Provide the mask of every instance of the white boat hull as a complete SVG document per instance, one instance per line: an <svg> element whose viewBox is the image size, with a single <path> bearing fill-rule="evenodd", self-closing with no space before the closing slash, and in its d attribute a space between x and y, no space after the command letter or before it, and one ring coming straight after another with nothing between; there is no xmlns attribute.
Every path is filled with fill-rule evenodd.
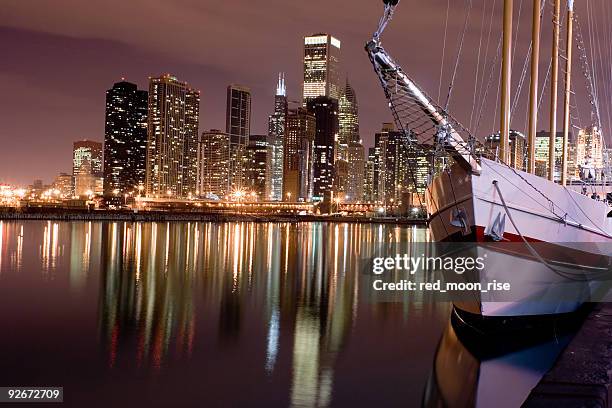
<svg viewBox="0 0 612 408"><path fill-rule="evenodd" d="M487 253L485 269L476 276L466 277L479 282L484 286L493 281L513 283L510 293L493 292L483 293L479 298L469 301L456 301L455 306L464 311L488 317L510 317L567 313L575 310L583 303L592 299L593 293L598 287L595 277L607 272L609 258L612 254L611 219L607 217L610 208L604 203L579 194L539 177L512 169L493 161L482 159L482 170L479 175L471 174L457 165L436 177L428 189L427 200L432 235L436 241L457 242L478 242L479 257ZM495 230L496 221L505 220L501 233L502 242L491 244L491 230Z"/></svg>

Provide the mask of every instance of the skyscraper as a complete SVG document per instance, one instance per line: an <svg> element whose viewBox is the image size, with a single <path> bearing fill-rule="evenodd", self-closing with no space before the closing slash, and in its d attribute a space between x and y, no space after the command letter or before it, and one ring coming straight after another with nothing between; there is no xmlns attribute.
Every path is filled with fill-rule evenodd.
<svg viewBox="0 0 612 408"><path fill-rule="evenodd" d="M266 169L268 161L268 139L267 135L250 135L249 140L249 145L247 149L248 163L247 171L248 173L248 193L251 194L255 193L258 200L266 200Z"/></svg>
<svg viewBox="0 0 612 408"><path fill-rule="evenodd" d="M284 148L283 200L288 201L311 201L313 192L313 166L314 142L316 131L316 121L315 116L303 108L288 111Z"/></svg>
<svg viewBox="0 0 612 408"><path fill-rule="evenodd" d="M376 158L376 148L369 148L368 152L368 156L367 160L365 164L364 187L364 202L377 202L377 196L375 180Z"/></svg>
<svg viewBox="0 0 612 408"><path fill-rule="evenodd" d="M359 128L358 104L356 95L347 78L346 84L342 91L339 102L339 134L336 149L337 147L336 159L339 163L343 161L347 162L347 170L345 178L336 172L339 180L345 180L344 184L341 182L337 183L339 191L343 191L347 201L352 202L363 201L363 195L365 164L365 152L360 135Z"/></svg>
<svg viewBox="0 0 612 408"><path fill-rule="evenodd" d="M227 89L226 131L230 137L230 185L233 190L241 190L248 185L246 167L248 159L246 153L250 131L251 105L251 93L249 88L239 85L231 84Z"/></svg>
<svg viewBox="0 0 612 408"><path fill-rule="evenodd" d="M326 96L335 99L339 99L341 90L339 69L341 42L332 36L327 34L316 34L304 38L304 50L303 59L304 71L303 94L303 105L306 106L309 101L320 96Z"/></svg>
<svg viewBox="0 0 612 408"><path fill-rule="evenodd" d="M542 177L547 177L548 173L550 132L545 131L541 131L536 133L535 150L535 157L536 165L535 174ZM563 141L563 132L557 132L555 139L555 160L554 181L560 181L561 177L560 176L561 160ZM574 134L570 133L569 138L570 139L569 143L572 143Z"/></svg>
<svg viewBox="0 0 612 408"><path fill-rule="evenodd" d="M199 188L200 195L206 198L213 199L222 199L230 193L230 138L228 134L219 130L213 129L202 133L199 146L200 168L201 170Z"/></svg>
<svg viewBox="0 0 612 408"><path fill-rule="evenodd" d="M510 154L510 166L516 169L525 170L526 166L526 139L525 135L517 131L511 130L509 138ZM497 133L490 135L485 138L485 146L488 150L488 155L494 160L499 149L500 143L500 135L498 131Z"/></svg>
<svg viewBox="0 0 612 408"><path fill-rule="evenodd" d="M338 112L338 100L327 97L322 96L312 99L308 103L308 111L314 115L316 119L316 130L314 144L314 152L313 169L314 173L313 200L323 200L326 194L331 193L334 185L335 157L335 149L338 136L339 123Z"/></svg>
<svg viewBox="0 0 612 408"><path fill-rule="evenodd" d="M151 78L149 83L147 160L146 183L146 192L148 196L169 197L186 197L197 194L197 176L198 172L197 159L198 128L199 118L199 91L191 89L187 83L179 81L176 77L166 74L160 77Z"/></svg>
<svg viewBox="0 0 612 408"><path fill-rule="evenodd" d="M104 146L104 195L108 197L118 193L122 196L126 193L132 191L138 191L139 185L144 187L146 175L147 129L148 91L138 90L137 85L124 81L113 84L112 88L106 91L105 141Z"/></svg>
<svg viewBox="0 0 612 408"><path fill-rule="evenodd" d="M596 127L588 127L579 131L576 143L576 163L581 170L580 177L584 179L589 179L589 172L592 179L597 180L601 179L601 174L604 167L604 160L603 149L604 145L601 131Z"/></svg>
<svg viewBox="0 0 612 408"><path fill-rule="evenodd" d="M96 194L102 194L103 170L102 143L84 140L85 141L78 141L73 143L73 168L74 190L74 195L85 195L85 192L90 191Z"/></svg>
<svg viewBox="0 0 612 408"><path fill-rule="evenodd" d="M288 106L286 91L284 74L279 74L279 81L277 87L275 99L274 112L269 118L268 141L268 162L266 170L266 182L265 199L273 201L282 201L283 197L283 175L284 155L283 142L285 135Z"/></svg>

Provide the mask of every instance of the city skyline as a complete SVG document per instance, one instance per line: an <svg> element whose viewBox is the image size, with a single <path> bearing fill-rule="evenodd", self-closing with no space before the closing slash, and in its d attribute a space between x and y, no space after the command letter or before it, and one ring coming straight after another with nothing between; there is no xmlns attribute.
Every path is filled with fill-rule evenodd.
<svg viewBox="0 0 612 408"><path fill-rule="evenodd" d="M8 1L0 21L0 43L9 56L0 68L0 84L17 98L17 103L0 102L0 107L7 117L0 126L0 142L5 153L0 161L0 182L26 184L39 177L49 183L58 172L69 171L70 157L64 153L74 140L86 139L102 141L104 136L104 100L99 95L123 77L146 90L148 77L170 72L202 92L200 130L224 128L224 88L231 83L245 83L253 92L252 134L266 134L269 103L275 92L274 82L279 71L286 72L289 101L299 101L301 94L303 37L318 32L328 32L342 42L342 66L340 74L342 84L348 73L356 93L369 96L361 101L362 138L366 147L372 147L374 135L382 123L391 120L385 101L363 51L363 44L370 37L380 10L380 1L356 4L343 0L326 15L313 20L305 10L326 5L318 0L305 5L272 1L254 11L247 2L240 0L230 4L196 5L187 0L176 0L190 12L176 11L163 18L165 9L144 11L136 4L122 5L125 15L132 18L132 24L117 30L110 15L115 6L94 14L85 6L62 1L54 2L53 20L45 7L32 10L20 2ZM419 5L419 20L408 14L399 15L397 25L405 28L390 31L384 45L399 52L397 58L408 63L407 69L435 99L437 95L446 1L436 0ZM450 106L451 112L465 122L469 122L476 51L471 49L463 58ZM465 12L463 4L452 4L447 51L445 73L441 89L444 100L456 49L455 40L463 25ZM146 24L165 23L182 26L174 38L167 38L161 32L142 37ZM520 30L518 37L514 82L518 83L522 60L528 46L529 30ZM480 34L481 13L485 14L480 1L474 4L473 26L468 31L466 41L473 43ZM230 33L220 22L229 15L244 23L236 33ZM523 132L523 90L514 127ZM550 16L545 14L542 41L546 45L550 38ZM496 122L492 103L491 110L484 115L488 134ZM521 28L529 26L529 14L524 10L519 17L517 4L516 19ZM24 157L33 153L23 145L36 144L36 159L26 167ZM539 129L546 130L546 95L541 110ZM199 20L210 22L183 30L185 23ZM543 72L549 57L548 51L544 46L541 64ZM270 45L279 52L267 53L263 62L258 50L268 50ZM584 4L577 4L578 15L585 15ZM501 21L497 4L493 21ZM495 34L488 53L495 53ZM249 59L256 60L255 68L245 62ZM269 28L272 21L276 24L274 31ZM600 31L605 16L600 16ZM26 102L31 109L22 109ZM277 19L279 13L286 18Z"/></svg>

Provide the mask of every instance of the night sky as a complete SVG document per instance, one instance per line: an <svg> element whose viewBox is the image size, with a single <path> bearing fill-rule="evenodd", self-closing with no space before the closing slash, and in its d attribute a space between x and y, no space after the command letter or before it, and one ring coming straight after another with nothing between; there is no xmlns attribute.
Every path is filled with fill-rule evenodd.
<svg viewBox="0 0 612 408"><path fill-rule="evenodd" d="M0 86L3 96L0 103L0 182L28 184L36 177L50 182L59 171L70 172L72 141L82 139L103 141L105 91L123 77L147 90L149 77L169 72L202 91L200 130L225 127L225 88L230 82L250 86L253 93L252 134L264 134L267 128L267 118L273 108L273 99L278 71L286 71L289 99L297 101L301 98L302 54L302 36L326 31L342 41L342 72L349 77L359 99L362 136L367 147L373 143L373 134L390 116L384 97L363 48L375 29L382 11L382 2L378 0L314 0L304 1L258 0L211 1L207 0L107 0L98 3L78 0L3 0L0 15ZM383 40L384 46L413 78L433 97L437 99L447 0L403 0ZM488 81L500 34L502 0L473 0L470 22L449 111L469 127L476 83L477 95ZM612 37L609 24L612 8L608 0L577 0L577 8L585 40L589 46L588 25L590 20L600 42L594 58L602 83L611 76ZM451 0L445 70L442 91L444 102L469 1ZM515 0L515 25L518 36L514 65L514 81L516 89L530 41L531 21L531 0ZM494 118L499 70L496 65L478 137L497 129L499 119ZM590 118L584 77L576 54L574 80L581 121L585 126ZM550 60L551 11L549 6L544 15L541 73L543 79ZM528 76L511 126L524 132L526 125L525 112L529 81ZM607 123L606 100L612 100L609 87L599 86L604 129ZM546 93L539 129L547 128L548 97ZM484 80L475 81L480 39L480 74L486 61ZM488 32L493 5L493 27L486 60ZM587 20L587 1L595 18Z"/></svg>

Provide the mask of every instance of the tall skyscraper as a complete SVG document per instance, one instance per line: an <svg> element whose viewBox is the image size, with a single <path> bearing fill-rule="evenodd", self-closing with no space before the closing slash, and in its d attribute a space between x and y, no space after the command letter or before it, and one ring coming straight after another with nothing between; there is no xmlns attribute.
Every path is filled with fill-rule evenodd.
<svg viewBox="0 0 612 408"><path fill-rule="evenodd" d="M74 195L85 195L85 192L91 192L97 194L102 194L103 169L102 143L84 140L85 141L78 141L73 143L73 168L74 190Z"/></svg>
<svg viewBox="0 0 612 408"><path fill-rule="evenodd" d="M313 166L314 142L316 131L316 121L315 116L303 108L288 111L284 148L283 200L291 202L298 201L311 201L313 193Z"/></svg>
<svg viewBox="0 0 612 408"><path fill-rule="evenodd" d="M249 140L249 145L247 149L248 163L247 171L249 184L247 189L249 194L255 193L258 200L267 200L266 195L266 171L268 160L268 135L250 135Z"/></svg>
<svg viewBox="0 0 612 408"><path fill-rule="evenodd" d="M320 96L326 96L337 100L340 96L341 87L340 82L340 75L339 71L341 42L332 36L327 34L316 34L304 38L304 52L303 56L304 70L303 95L303 105L306 107L309 101Z"/></svg>
<svg viewBox="0 0 612 408"><path fill-rule="evenodd" d="M347 78L346 84L342 91L339 102L339 134L336 148L337 148L336 158L337 162L345 161L347 170L345 178L337 171L336 176L340 181L345 180L344 182L337 182L338 190L344 192L346 200L350 202L363 201L364 171L365 173L365 152L360 135L359 128L359 118L357 97Z"/></svg>
<svg viewBox="0 0 612 408"><path fill-rule="evenodd" d="M136 85L126 81L122 81L114 84L112 88L106 91L105 141L104 146L104 195L110 197L118 193L122 198L125 193L134 191L138 192L139 185L144 187L146 176L147 130L148 92L143 90L138 90Z"/></svg>
<svg viewBox="0 0 612 408"><path fill-rule="evenodd" d="M277 87L275 99L274 112L269 118L268 143L268 162L266 170L266 182L265 199L272 201L283 201L283 184L284 146L283 142L285 135L288 106L284 74L279 74L279 79Z"/></svg>
<svg viewBox="0 0 612 408"><path fill-rule="evenodd" d="M214 129L201 134L199 149L200 165L201 173L199 179L199 191L201 196L210 199L222 199L231 193L230 184L230 137L227 133Z"/></svg>
<svg viewBox="0 0 612 408"><path fill-rule="evenodd" d="M246 169L248 158L246 154L250 132L251 104L251 93L249 88L239 85L231 84L227 89L226 131L230 136L230 185L233 190L241 190L248 185L248 174Z"/></svg>
<svg viewBox="0 0 612 408"><path fill-rule="evenodd" d="M314 115L316 119L316 130L314 144L314 158L313 163L314 179L313 200L323 200L326 194L332 193L334 182L335 160L335 150L339 127L338 106L338 100L327 97L322 96L312 99L308 103L308 111Z"/></svg>
<svg viewBox="0 0 612 408"><path fill-rule="evenodd" d="M193 89L186 83L169 74L151 79L149 83L147 160L146 183L146 192L148 196L167 197L188 197L197 194L197 177L198 173L197 158L199 111L199 91Z"/></svg>
<svg viewBox="0 0 612 408"><path fill-rule="evenodd" d="M376 148L369 148L368 152L368 156L367 160L365 164L364 187L364 202L377 202L377 194L375 180L376 158Z"/></svg>

